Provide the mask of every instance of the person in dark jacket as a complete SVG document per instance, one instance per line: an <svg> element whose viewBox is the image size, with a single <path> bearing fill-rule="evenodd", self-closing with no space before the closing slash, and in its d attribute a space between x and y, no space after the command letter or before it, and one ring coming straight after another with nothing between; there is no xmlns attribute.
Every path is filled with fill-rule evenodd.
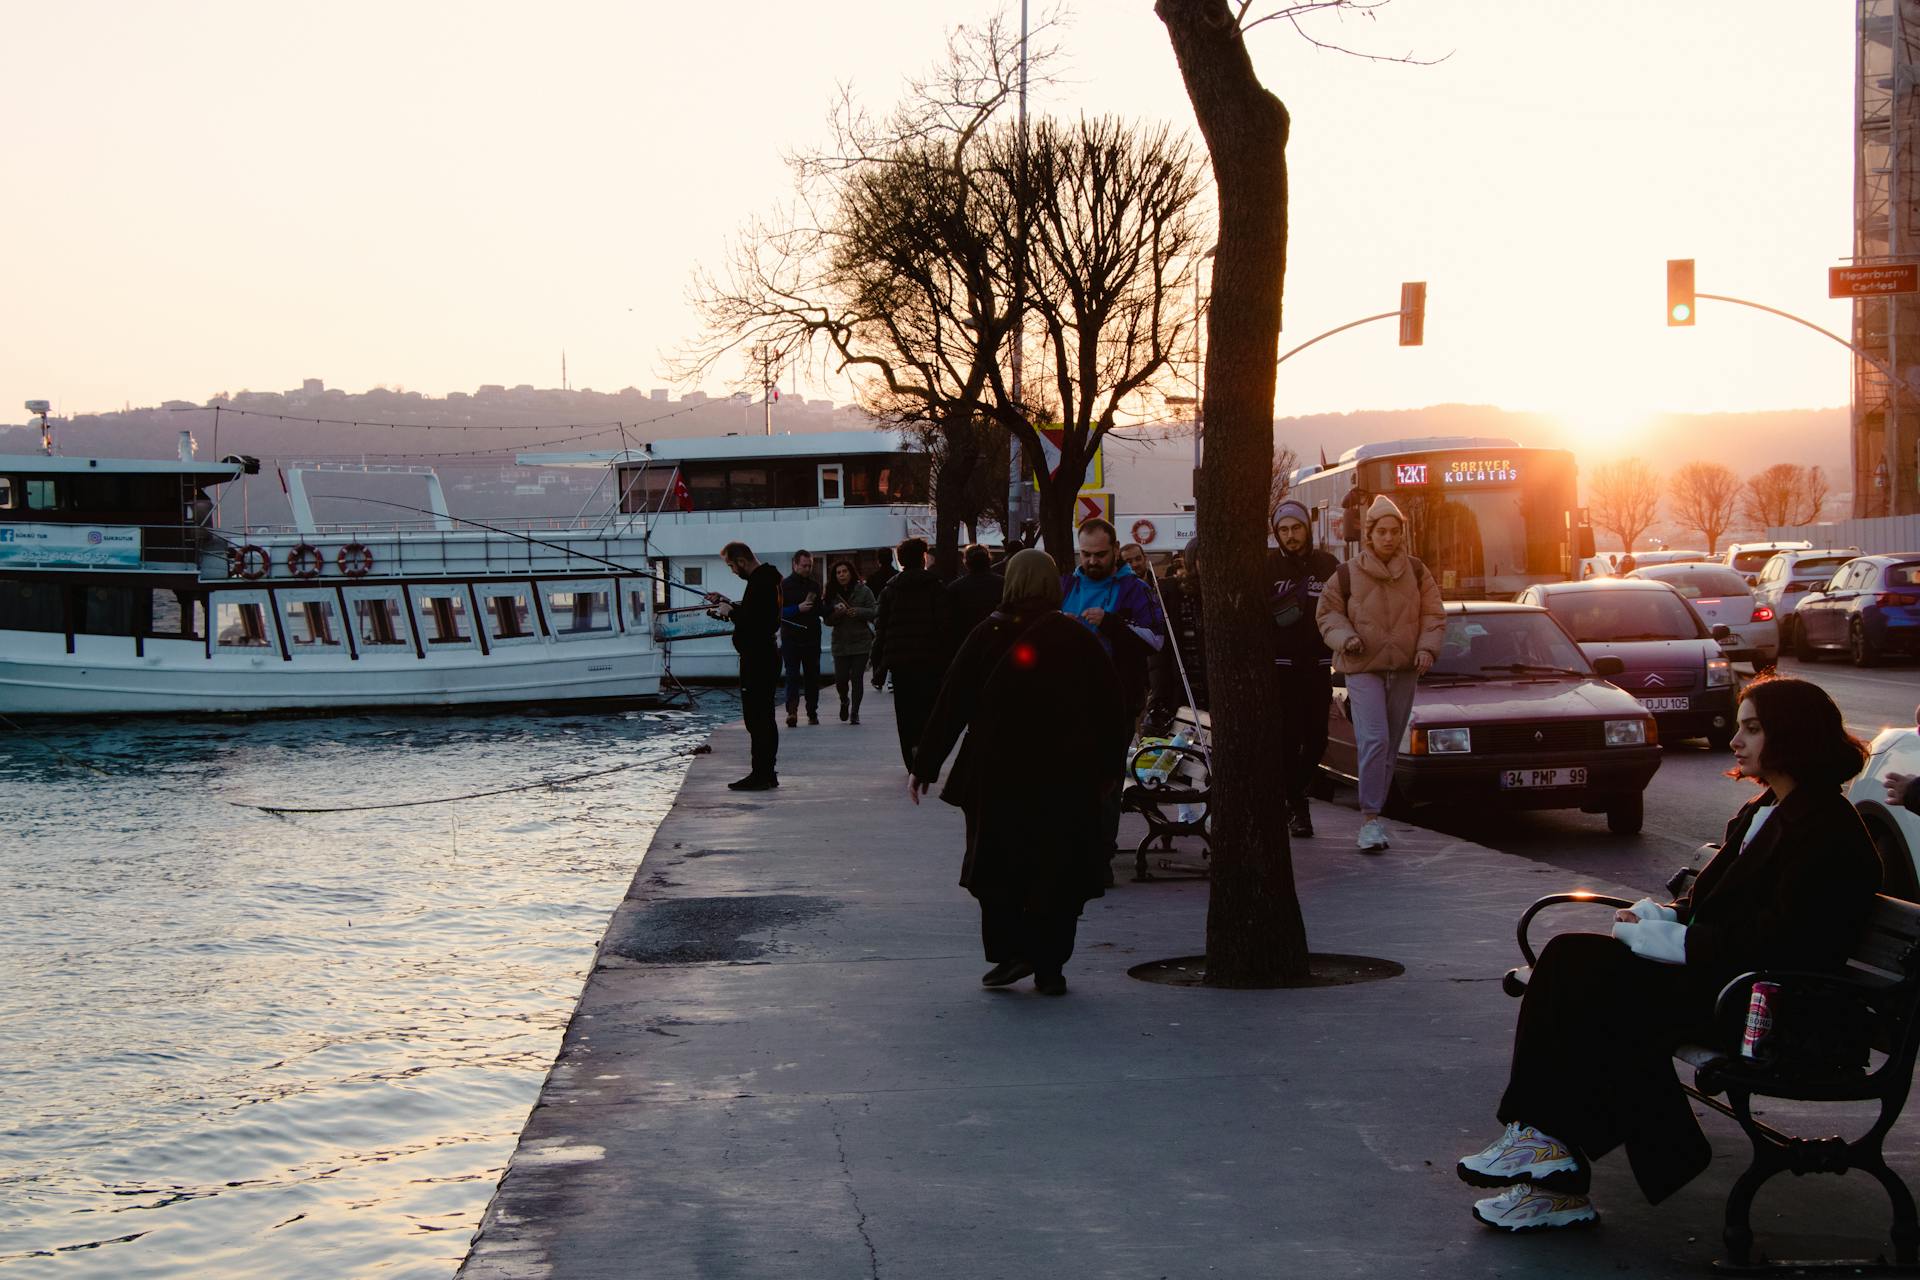
<svg viewBox="0 0 1920 1280"><path fill-rule="evenodd" d="M1175 576L1160 575L1155 579L1169 635L1155 669L1153 723L1164 729L1170 725L1180 706L1191 706L1197 710L1211 709L1205 660L1205 628L1198 569ZM1198 565L1200 550L1197 538L1186 545L1183 561Z"/></svg>
<svg viewBox="0 0 1920 1280"><path fill-rule="evenodd" d="M1723 843L1686 895L1665 906L1647 899L1617 913L1612 936L1577 932L1552 938L1539 957L1520 1008L1510 1078L1496 1115L1508 1128L1489 1148L1459 1160L1458 1175L1472 1185L1507 1189L1474 1205L1474 1216L1491 1227L1513 1230L1586 1225L1598 1219L1587 1194L1591 1161L1624 1144L1636 1180L1649 1201L1658 1203L1707 1167L1711 1152L1673 1072L1671 1053L1680 1044L1725 1042L1711 1017L1719 991L1738 975L1763 968L1838 972L1868 917L1881 874L1871 837L1841 788L1864 764L1867 749L1846 732L1840 712L1825 691L1804 680L1769 675L1747 686L1738 710L1734 774L1765 786L1728 824Z"/></svg>
<svg viewBox="0 0 1920 1280"><path fill-rule="evenodd" d="M779 599L781 579L775 566L760 563L747 543L730 541L722 550L722 558L747 585L739 602L730 601L723 593L709 592L706 597L714 614L733 623L732 643L739 657L743 720L751 741L751 772L729 785L729 789L745 791L771 790L779 786L776 768L778 736L774 715L774 703L781 665L775 634L781 623Z"/></svg>
<svg viewBox="0 0 1920 1280"><path fill-rule="evenodd" d="M781 584L781 617L780 639L786 683L785 695L787 727L795 727L803 698L809 725L817 725L823 614L820 583L813 577L814 559L805 549L796 551L791 558L791 573Z"/></svg>
<svg viewBox="0 0 1920 1280"><path fill-rule="evenodd" d="M1314 835L1307 797L1308 788L1315 778L1326 746L1332 690L1332 656L1320 633L1315 617L1322 592L1338 571L1339 562L1332 554L1313 546L1308 509L1298 499L1282 500L1275 512L1275 536L1280 548L1269 555L1270 607L1275 626L1275 662L1284 745L1282 772L1287 790L1291 836L1309 838Z"/></svg>
<svg viewBox="0 0 1920 1280"><path fill-rule="evenodd" d="M896 573L894 565L894 550L890 548L879 548L874 553L878 562L874 571L868 575L865 582L878 600Z"/></svg>
<svg viewBox="0 0 1920 1280"><path fill-rule="evenodd" d="M921 538L908 538L896 549L902 568L881 594L871 661L873 687L879 689L892 677L897 728L903 758L908 768L913 767L913 750L920 738L950 656L948 602L944 585L925 565L927 546Z"/></svg>
<svg viewBox="0 0 1920 1280"><path fill-rule="evenodd" d="M873 594L860 579L852 560L842 558L833 564L827 599L827 620L833 628L832 645L840 719L857 726L860 722L859 711L865 687L865 675L873 643L872 620L877 616L878 606Z"/></svg>
<svg viewBox="0 0 1920 1280"><path fill-rule="evenodd" d="M996 609L1000 603L1003 581L994 572L990 553L984 545L971 544L964 551L965 571L946 586L950 619L949 652L956 652L973 629Z"/></svg>
<svg viewBox="0 0 1920 1280"><path fill-rule="evenodd" d="M1086 628L1060 613L1057 567L1043 551L1023 551L1007 563L1005 600L967 639L954 659L915 752L907 786L914 804L932 786L963 730L966 738L940 796L966 814L966 850L960 881L980 903L983 949L992 966L981 978L987 987L1005 987L1030 974L1043 995L1065 994L1064 966L1071 954L1083 903L1103 895L1102 797L1119 787L1131 723L1125 715L1116 674L1104 651Z"/></svg>

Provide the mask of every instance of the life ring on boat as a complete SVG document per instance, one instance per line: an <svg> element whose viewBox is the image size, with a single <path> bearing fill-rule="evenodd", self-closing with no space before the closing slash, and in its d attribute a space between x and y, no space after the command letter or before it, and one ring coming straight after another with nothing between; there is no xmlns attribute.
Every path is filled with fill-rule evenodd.
<svg viewBox="0 0 1920 1280"><path fill-rule="evenodd" d="M1151 520L1141 519L1135 521L1131 528L1131 539L1143 547L1151 545L1157 537L1157 529Z"/></svg>
<svg viewBox="0 0 1920 1280"><path fill-rule="evenodd" d="M287 557L287 569L297 578L310 579L318 576L323 571L324 559L319 549L309 544L302 543L292 548Z"/></svg>
<svg viewBox="0 0 1920 1280"><path fill-rule="evenodd" d="M352 542L341 547L337 556L337 564L343 575L352 578L364 577L372 569L374 562L373 554L369 548L359 542Z"/></svg>
<svg viewBox="0 0 1920 1280"><path fill-rule="evenodd" d="M262 548L252 543L236 547L229 547L227 553L228 570L230 575L249 580L258 580L271 571L272 563L269 554Z"/></svg>

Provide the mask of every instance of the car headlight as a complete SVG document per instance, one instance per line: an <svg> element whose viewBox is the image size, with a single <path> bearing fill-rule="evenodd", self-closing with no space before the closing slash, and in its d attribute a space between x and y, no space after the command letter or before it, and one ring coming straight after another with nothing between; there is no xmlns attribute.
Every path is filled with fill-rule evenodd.
<svg viewBox="0 0 1920 1280"><path fill-rule="evenodd" d="M1716 657L1707 659L1706 670L1706 688L1727 687L1733 685L1733 675L1730 660Z"/></svg>
<svg viewBox="0 0 1920 1280"><path fill-rule="evenodd" d="M1632 745L1643 745L1646 741L1647 722L1640 719L1612 720L1605 722L1605 741L1607 746Z"/></svg>
<svg viewBox="0 0 1920 1280"><path fill-rule="evenodd" d="M1441 728L1427 730L1426 734L1429 753L1436 754L1467 753L1471 751L1470 729L1463 728Z"/></svg>

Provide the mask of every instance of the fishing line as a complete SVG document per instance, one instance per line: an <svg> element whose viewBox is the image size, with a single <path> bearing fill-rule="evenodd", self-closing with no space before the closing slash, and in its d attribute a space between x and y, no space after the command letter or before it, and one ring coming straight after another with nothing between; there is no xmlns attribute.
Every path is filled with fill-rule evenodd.
<svg viewBox="0 0 1920 1280"><path fill-rule="evenodd" d="M602 769L538 780L517 785L444 797L339 806L300 806L274 805L232 800L225 801L232 807L250 809L277 816L300 814L325 814L382 810L443 804L566 785L599 778L664 762L677 756L698 754L695 748L685 748L657 756Z"/></svg>
<svg viewBox="0 0 1920 1280"><path fill-rule="evenodd" d="M1 713L0 721L15 732L39 745L68 763L91 771L104 777L116 777L113 773L89 762L74 756L62 749L32 733Z"/></svg>

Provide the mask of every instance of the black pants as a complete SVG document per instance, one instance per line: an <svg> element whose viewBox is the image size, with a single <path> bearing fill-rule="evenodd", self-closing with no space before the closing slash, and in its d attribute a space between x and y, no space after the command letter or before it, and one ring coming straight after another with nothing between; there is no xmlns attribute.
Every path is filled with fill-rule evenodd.
<svg viewBox="0 0 1920 1280"><path fill-rule="evenodd" d="M775 716L775 705L779 671L778 656L770 651L764 658L751 661L743 657L741 664L741 699L744 724L751 738L752 775L761 778L775 778L778 738Z"/></svg>
<svg viewBox="0 0 1920 1280"><path fill-rule="evenodd" d="M1526 1123L1596 1159L1624 1143L1636 1179L1649 1200L1656 1204L1706 1168L1712 1154L1675 1074L1671 1053L1680 1043L1712 1043L1711 1009L1721 983L1691 966L1663 964L1637 957L1608 935L1574 933L1555 936L1542 951L1521 1004L1509 1083L1497 1110L1500 1121Z"/></svg>
<svg viewBox="0 0 1920 1280"><path fill-rule="evenodd" d="M1295 659L1291 665L1277 664L1275 669L1279 691L1283 740L1282 776L1286 786L1290 811L1295 814L1306 813L1307 792L1315 778L1327 744L1332 688L1330 667L1315 661Z"/></svg>
<svg viewBox="0 0 1920 1280"><path fill-rule="evenodd" d="M939 673L896 671L891 672L898 734L904 760L908 769L913 768L913 756L938 695L942 677Z"/></svg>
<svg viewBox="0 0 1920 1280"><path fill-rule="evenodd" d="M1017 960L1026 960L1040 976L1058 975L1073 952L1080 909L1078 905L1037 908L1023 907L1017 899L981 899L981 928L985 959L994 964Z"/></svg>
<svg viewBox="0 0 1920 1280"><path fill-rule="evenodd" d="M864 693L866 671L869 659L869 653L835 656L835 686L841 707L848 709L852 715L858 715Z"/></svg>
<svg viewBox="0 0 1920 1280"><path fill-rule="evenodd" d="M796 638L783 644L782 648L785 676L785 705L789 716L795 715L803 697L809 717L817 716L821 661L818 637Z"/></svg>

